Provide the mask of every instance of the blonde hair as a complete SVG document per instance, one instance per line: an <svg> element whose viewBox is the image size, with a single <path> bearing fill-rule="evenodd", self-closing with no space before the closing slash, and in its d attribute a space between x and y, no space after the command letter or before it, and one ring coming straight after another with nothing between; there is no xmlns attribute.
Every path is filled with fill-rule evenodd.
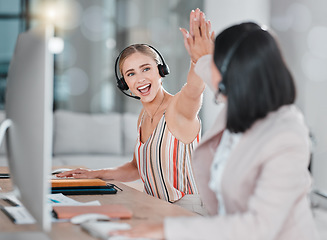
<svg viewBox="0 0 327 240"><path fill-rule="evenodd" d="M160 58L157 52L147 45L145 44L133 44L124 49L122 53L120 54L119 65L119 69L121 74L123 75L122 72L122 66L125 60L131 55L137 52L141 53L152 58L156 63L158 65L161 63Z"/></svg>

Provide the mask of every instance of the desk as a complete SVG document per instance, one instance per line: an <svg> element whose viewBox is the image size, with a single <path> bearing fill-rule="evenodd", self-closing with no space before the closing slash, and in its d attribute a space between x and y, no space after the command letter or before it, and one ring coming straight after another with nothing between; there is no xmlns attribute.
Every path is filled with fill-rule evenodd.
<svg viewBox="0 0 327 240"><path fill-rule="evenodd" d="M197 215L180 207L159 199L149 196L122 183L114 181L110 181L108 182L113 183L124 190L122 191L118 191L117 194L109 195L70 195L71 198L81 202L86 202L95 200L99 200L103 204L121 204L133 211L133 218L123 221L132 225L136 224L140 221L148 221L152 222L157 221L162 221L167 216L194 216ZM54 240L60 239L61 240L70 240L75 239L82 240L95 239L81 229L80 226L67 222L63 223L53 223L51 232L49 234L50 238ZM14 232L37 231L37 225L15 225L1 210L0 215L0 232ZM10 191L11 187L10 179L1 179L0 182L1 192L5 192ZM6 168L0 166L0 172L6 172ZM5 201L0 200L0 204L5 206L8 205Z"/></svg>

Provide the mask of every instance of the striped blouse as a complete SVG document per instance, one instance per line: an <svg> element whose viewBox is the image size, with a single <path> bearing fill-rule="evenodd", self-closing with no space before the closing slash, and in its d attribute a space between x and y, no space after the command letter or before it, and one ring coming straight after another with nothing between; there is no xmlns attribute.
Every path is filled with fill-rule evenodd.
<svg viewBox="0 0 327 240"><path fill-rule="evenodd" d="M185 144L173 136L167 126L164 113L163 115L153 132L144 144L141 141L141 122L138 128L138 137L134 152L137 163L140 176L144 184L144 191L148 194L158 198L163 199L169 202L175 202L187 194L198 194L191 166L191 155L194 149L198 145L200 138L200 131L194 141L188 144Z"/></svg>

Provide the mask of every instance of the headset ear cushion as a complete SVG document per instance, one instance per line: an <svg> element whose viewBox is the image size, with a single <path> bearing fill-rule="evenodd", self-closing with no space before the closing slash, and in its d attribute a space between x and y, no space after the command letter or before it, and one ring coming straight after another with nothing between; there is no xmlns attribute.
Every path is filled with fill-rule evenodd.
<svg viewBox="0 0 327 240"><path fill-rule="evenodd" d="M170 73L169 69L167 65L159 64L158 65L158 70L161 77L164 77Z"/></svg>
<svg viewBox="0 0 327 240"><path fill-rule="evenodd" d="M123 91L128 90L129 88L123 77L121 79L120 77L118 81L117 82L117 87Z"/></svg>

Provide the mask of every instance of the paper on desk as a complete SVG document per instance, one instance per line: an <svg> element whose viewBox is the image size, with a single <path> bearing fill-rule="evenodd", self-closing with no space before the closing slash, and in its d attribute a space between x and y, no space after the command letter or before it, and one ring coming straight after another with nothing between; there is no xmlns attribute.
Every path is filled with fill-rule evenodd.
<svg viewBox="0 0 327 240"><path fill-rule="evenodd" d="M99 201L98 200L94 201L86 202L80 202L66 196L61 193L57 193L59 194L48 194L49 203L51 203L51 205L61 206L61 205L65 206L69 205L71 206L90 205L101 205ZM12 202L12 203L17 205L22 206L22 204L15 195L9 195L5 197Z"/></svg>
<svg viewBox="0 0 327 240"><path fill-rule="evenodd" d="M53 206L75 206L88 205L93 206L97 205L101 205L99 201L98 200L87 202L80 202L66 196L61 193L57 193L59 194L49 194L48 197L50 201Z"/></svg>
<svg viewBox="0 0 327 240"><path fill-rule="evenodd" d="M119 230L125 230L130 229L130 225L126 223L113 222L109 222L91 221L90 222L86 222L81 224L81 227L85 230L91 235L98 238L105 240L127 240L131 239L136 240L149 240L151 239L139 238L130 238L123 236L110 236L110 232L112 231Z"/></svg>

